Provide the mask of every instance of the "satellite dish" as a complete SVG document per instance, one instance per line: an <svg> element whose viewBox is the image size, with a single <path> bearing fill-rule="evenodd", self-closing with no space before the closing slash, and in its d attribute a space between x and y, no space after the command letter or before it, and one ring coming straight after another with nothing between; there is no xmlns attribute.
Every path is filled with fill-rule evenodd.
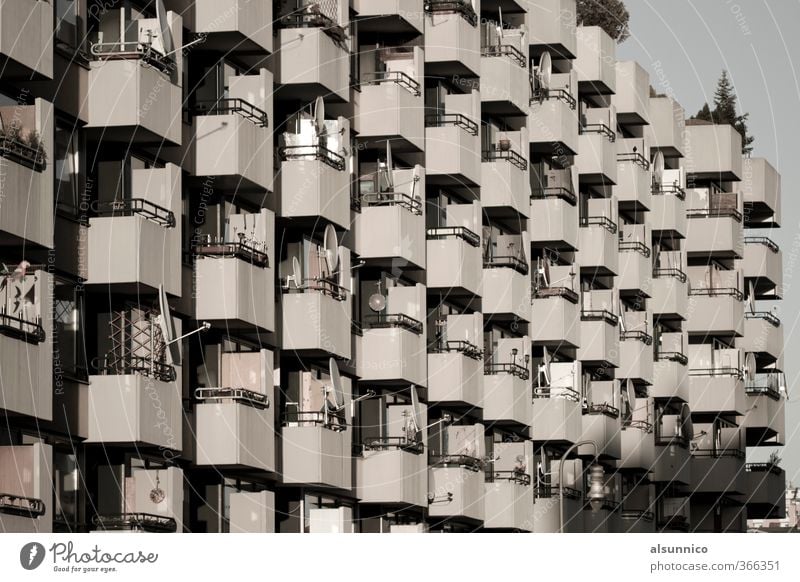
<svg viewBox="0 0 800 582"><path fill-rule="evenodd" d="M781 372L778 379L778 391L784 395L788 400L789 396L788 391L788 386L786 380L785 373Z"/></svg>
<svg viewBox="0 0 800 582"><path fill-rule="evenodd" d="M624 308L621 300L618 300L618 307L619 313L618 318L619 322L619 326L622 333L626 333L627 329L625 322L624 313Z"/></svg>
<svg viewBox="0 0 800 582"><path fill-rule="evenodd" d="M680 410L680 423L681 435L687 442L691 442L694 438L694 432L693 423L691 417L691 412L687 403L683 403Z"/></svg>
<svg viewBox="0 0 800 582"><path fill-rule="evenodd" d="M746 379L748 384L752 385L755 381L756 377L756 369L757 365L755 356L753 352L747 352L745 356L745 365L744 363L745 371L744 369Z"/></svg>
<svg viewBox="0 0 800 582"><path fill-rule="evenodd" d="M328 394L329 398L336 410L342 409L345 405L345 401L344 394L341 383L341 379L338 367L334 358L329 358L329 373L331 381L331 389Z"/></svg>
<svg viewBox="0 0 800 582"><path fill-rule="evenodd" d="M381 312L385 309L386 305L386 299L381 293L375 293L370 296L369 301L369 306L372 311L377 312Z"/></svg>
<svg viewBox="0 0 800 582"><path fill-rule="evenodd" d="M550 89L552 76L552 59L549 51L545 51L541 56L538 69L538 79L540 88L546 91Z"/></svg>
<svg viewBox="0 0 800 582"><path fill-rule="evenodd" d="M629 403L632 412L635 405L636 399L635 387L632 379L628 378L625 383L625 393L627 396Z"/></svg>
<svg viewBox="0 0 800 582"><path fill-rule="evenodd" d="M301 288L302 282L302 276L301 267L299 261L296 257L292 257L292 274L286 278L286 288L289 289L289 282L294 283L295 288L297 289Z"/></svg>
<svg viewBox="0 0 800 582"><path fill-rule="evenodd" d="M166 293L164 289L163 285L159 285L159 302L160 314L158 321L169 357L170 363L174 366L181 366L181 355L179 343L177 340L177 335L174 321L171 314Z"/></svg>
<svg viewBox="0 0 800 582"><path fill-rule="evenodd" d="M324 252L329 272L332 273L338 268L338 238L334 227L329 223L324 230Z"/></svg>
<svg viewBox="0 0 800 582"><path fill-rule="evenodd" d="M319 95L315 101L314 110L315 127L316 129L317 137L321 137L325 132L325 107L323 98Z"/></svg>
<svg viewBox="0 0 800 582"><path fill-rule="evenodd" d="M545 379L545 383L546 387L551 387L550 362L550 356L547 347L543 347L543 363L539 367L539 381L541 381L541 376L543 375Z"/></svg>
<svg viewBox="0 0 800 582"><path fill-rule="evenodd" d="M658 190L662 189L664 170L665 172L665 161L663 153L660 151L658 151L655 156L653 164L653 180L655 185L657 186Z"/></svg>
<svg viewBox="0 0 800 582"><path fill-rule="evenodd" d="M412 421L417 434L413 435L417 437L422 427L421 416L421 409L417 390L415 385L410 385L411 409Z"/></svg>
<svg viewBox="0 0 800 582"><path fill-rule="evenodd" d="M386 139L386 181L389 191L393 191L394 187L393 176L393 159L390 140Z"/></svg>
<svg viewBox="0 0 800 582"><path fill-rule="evenodd" d="M168 24L167 13L163 0L156 0L156 13L161 35L162 44L166 55L171 54L174 50L174 44L171 31Z"/></svg>
<svg viewBox="0 0 800 582"><path fill-rule="evenodd" d="M751 279L749 283L749 291L747 301L751 314L756 314L755 295L755 285L753 280Z"/></svg>

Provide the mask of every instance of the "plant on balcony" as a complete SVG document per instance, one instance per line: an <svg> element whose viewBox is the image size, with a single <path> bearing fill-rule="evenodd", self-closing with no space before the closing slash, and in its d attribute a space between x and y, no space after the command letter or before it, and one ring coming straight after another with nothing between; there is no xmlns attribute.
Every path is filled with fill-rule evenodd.
<svg viewBox="0 0 800 582"><path fill-rule="evenodd" d="M585 26L598 26L619 43L623 42L630 36L629 25L630 14L622 0L577 0L576 5L577 12L576 16L577 24Z"/></svg>
<svg viewBox="0 0 800 582"><path fill-rule="evenodd" d="M19 125L13 124L7 127L0 127L0 155L5 155L13 159L24 160L33 164L35 168L40 169L43 167L46 161L46 155L40 135L37 131L32 130L25 134Z"/></svg>
<svg viewBox="0 0 800 582"><path fill-rule="evenodd" d="M755 138L748 133L747 121L749 117L749 113L737 115L737 97L727 71L723 70L715 92L714 103L715 107L712 112L707 102L703 107L692 119L697 119L711 122L717 124L728 124L735 128L742 138L742 154L750 154L753 149L752 145Z"/></svg>

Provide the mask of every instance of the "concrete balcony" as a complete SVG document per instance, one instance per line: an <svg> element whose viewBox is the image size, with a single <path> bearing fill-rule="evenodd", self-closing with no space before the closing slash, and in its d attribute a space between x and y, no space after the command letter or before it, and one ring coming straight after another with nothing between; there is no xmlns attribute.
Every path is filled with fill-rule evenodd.
<svg viewBox="0 0 800 582"><path fill-rule="evenodd" d="M648 431L647 426L643 425L623 426L620 435L620 442L621 452L620 459L616 465L618 470L627 470L635 472L650 472L655 460L655 445L653 433Z"/></svg>
<svg viewBox="0 0 800 582"><path fill-rule="evenodd" d="M0 22L2 26L0 33L0 68L3 72L3 77L11 79L29 79L44 80L53 78L53 51L52 47L54 14L53 4L49 2L30 2L26 0L11 0L0 5Z"/></svg>
<svg viewBox="0 0 800 582"><path fill-rule="evenodd" d="M581 313L581 324L580 328L581 346L577 351L577 359L586 364L599 365L615 368L619 366L620 346L620 336L617 316L603 309L584 309Z"/></svg>
<svg viewBox="0 0 800 582"><path fill-rule="evenodd" d="M686 320L689 302L687 277L680 269L656 267L653 271L655 275L652 279L651 298L648 305L656 319L667 320Z"/></svg>
<svg viewBox="0 0 800 582"><path fill-rule="evenodd" d="M588 216L579 229L579 239L578 246L579 250L576 254L576 261L580 266L582 273L588 274L593 273L597 276L613 276L619 274L619 239L617 233L617 224L605 216Z"/></svg>
<svg viewBox="0 0 800 582"><path fill-rule="evenodd" d="M539 54L546 50L562 58L573 59L577 54L576 27L576 9L575 0L540 0L535 3L529 3L527 7L526 21L532 53Z"/></svg>
<svg viewBox="0 0 800 582"><path fill-rule="evenodd" d="M610 95L616 93L616 42L598 26L580 26L576 28L577 48L577 58L574 65L578 72L580 93L590 95Z"/></svg>
<svg viewBox="0 0 800 582"><path fill-rule="evenodd" d="M519 531L533 531L533 499L530 476L523 474L516 474L512 472L497 471L487 473L487 479L491 479L484 486L484 502L485 510L484 529L497 529Z"/></svg>
<svg viewBox="0 0 800 582"><path fill-rule="evenodd" d="M649 75L645 69L635 61L617 61L615 65L616 92L610 100L617 110L619 122L624 125L640 126L649 124L650 110L650 80Z"/></svg>
<svg viewBox="0 0 800 582"><path fill-rule="evenodd" d="M290 417L284 424L282 431L282 471L283 483L289 485L317 486L345 490L350 490L352 486L351 470L352 472L351 437L349 429L341 430L341 425L325 425L317 418L321 413L304 414L299 412L296 420Z"/></svg>
<svg viewBox="0 0 800 582"><path fill-rule="evenodd" d="M477 15L469 3L463 4L463 9L454 11L451 4L444 2L430 2L430 8L426 7L425 24L425 64L426 74L444 74L464 76L481 76L480 49L480 33Z"/></svg>
<svg viewBox="0 0 800 582"><path fill-rule="evenodd" d="M666 157L683 157L684 153L685 113L679 103L670 97L649 97L649 117L650 125L645 129L644 133L650 144L651 150L662 151Z"/></svg>
<svg viewBox="0 0 800 582"><path fill-rule="evenodd" d="M0 113L5 127L0 148L0 174L3 178L0 185L0 244L5 245L52 248L54 243L54 190L53 163L47 163L54 157L52 104L37 98L34 105L22 105L0 106ZM17 2L3 3L0 9L0 15L5 16ZM18 139L12 136L11 129L20 131ZM35 2L32 6L49 6L44 2ZM0 30L0 43L4 44L5 35ZM7 22L4 18L2 24L4 31Z"/></svg>
<svg viewBox="0 0 800 582"><path fill-rule="evenodd" d="M747 506L747 513L748 519L758 519L783 518L785 514L786 478L785 471L778 467L767 463L747 463L746 468L744 500Z"/></svg>
<svg viewBox="0 0 800 582"><path fill-rule="evenodd" d="M783 270L782 251L771 239L764 237L744 237L744 257L742 264L745 279L754 284L757 299L780 299L783 294Z"/></svg>
<svg viewBox="0 0 800 582"><path fill-rule="evenodd" d="M307 100L311 97L322 96L328 101L345 102L349 100L350 88L350 58L346 43L340 41L340 36L343 32L338 21L318 27L283 28L278 32L276 52L270 58L275 76L275 82L281 85L280 96L287 98L301 98Z"/></svg>
<svg viewBox="0 0 800 582"><path fill-rule="evenodd" d="M35 442L35 444L11 446L0 446L0 533L52 533L52 501L54 497L53 486L52 446Z"/></svg>
<svg viewBox="0 0 800 582"><path fill-rule="evenodd" d="M90 376L88 390L88 434L87 443L124 444L180 451L182 447L182 420L183 412L180 388L177 380L170 380L166 371L174 368L161 365L156 371L162 370L166 373L146 376L141 372Z"/></svg>
<svg viewBox="0 0 800 582"><path fill-rule="evenodd" d="M742 150L741 135L730 125L716 125L706 122L699 122L694 121L686 124L685 142L684 147L685 158L682 163L688 174L697 179L710 179L721 182L726 181L739 181L742 177Z"/></svg>
<svg viewBox="0 0 800 582"><path fill-rule="evenodd" d="M588 440L594 441L597 445L600 458L613 460L620 459L622 454L621 443L621 423L618 409L605 404L590 406L589 411L584 413L582 417L582 431L579 441ZM589 445L584 445L578 448L580 455L587 455L594 454L594 450Z"/></svg>
<svg viewBox="0 0 800 582"><path fill-rule="evenodd" d="M692 452L691 463L692 480L691 489L695 494L706 493L734 495L747 493L747 474L745 470L745 460L743 451L734 450L716 451L698 449Z"/></svg>
<svg viewBox="0 0 800 582"><path fill-rule="evenodd" d="M578 249L579 233L579 212L576 198L573 192L559 188L545 188L538 191L534 190L530 205L528 231L532 243L534 247L562 248L568 250Z"/></svg>
<svg viewBox="0 0 800 582"><path fill-rule="evenodd" d="M743 234L741 218L741 214L737 211L694 209L687 209L687 225L686 248L689 257L698 257L741 258L743 254Z"/></svg>
<svg viewBox="0 0 800 582"><path fill-rule="evenodd" d="M486 424L511 425L522 427L524 431L530 425L533 411L531 401L530 374L528 370L520 365L498 364L487 364L483 381L483 419Z"/></svg>
<svg viewBox="0 0 800 582"><path fill-rule="evenodd" d="M347 359L351 357L351 302L348 294L327 286L319 286L319 288L308 288L298 292L288 292L281 295L282 307L282 349L287 350L303 351L311 354L318 354Z"/></svg>
<svg viewBox="0 0 800 582"><path fill-rule="evenodd" d="M496 320L510 320L526 322L531 320L530 280L528 263L515 256L499 256L484 261L482 289L482 311L486 317Z"/></svg>
<svg viewBox="0 0 800 582"><path fill-rule="evenodd" d="M550 347L579 347L581 327L579 298L571 289L564 287L553 287L538 290L532 301L531 316L532 325L531 332L534 345L544 345Z"/></svg>
<svg viewBox="0 0 800 582"><path fill-rule="evenodd" d="M424 148L425 130L425 121L424 102L419 76L408 74L399 70L379 73L373 73L360 82L361 93L358 104L358 117L360 125L359 141L379 145L381 141L390 140L394 151L420 151ZM421 48L416 47L412 63L422 62Z"/></svg>
<svg viewBox="0 0 800 582"><path fill-rule="evenodd" d="M563 496L563 524L565 533L584 533L585 529L583 509L585 505L583 480L583 462L579 459L564 459L563 464L563 475L564 479ZM559 459L554 459L550 464L551 475L546 485L538 485L535 490L534 505L534 533L556 533L560 531L560 518L561 514L559 492Z"/></svg>
<svg viewBox="0 0 800 582"><path fill-rule="evenodd" d="M653 195L650 200L651 204L648 220L652 232L663 239L681 239L686 237L687 231L687 219L686 214L685 191L679 186L664 186L653 191ZM664 174L672 171L668 170Z"/></svg>
<svg viewBox="0 0 800 582"><path fill-rule="evenodd" d="M653 293L653 272L651 252L648 242L626 237L623 229L623 237L619 242L619 275L615 282L615 286L619 289L620 294L624 296L634 296L640 298L651 298Z"/></svg>
<svg viewBox="0 0 800 582"><path fill-rule="evenodd" d="M577 154L579 150L579 125L576 102L574 95L575 82L572 89L552 89L545 94L535 97L531 100L528 117L528 130L532 152L560 156L569 156ZM573 76L567 75L560 75L571 81Z"/></svg>
<svg viewBox="0 0 800 582"><path fill-rule="evenodd" d="M161 284L170 295L181 296L181 233L176 217L180 216L181 200L181 170L172 163L163 168L133 170L131 175L132 193L129 199L102 199L91 206L96 216L89 219L88 240L88 284L109 285L122 292L141 292L143 288L152 294Z"/></svg>
<svg viewBox="0 0 800 582"><path fill-rule="evenodd" d="M414 450L406 450L399 446L368 447L356 461L356 472L357 476L356 495L362 503L424 507L428 505L427 458L422 449Z"/></svg>
<svg viewBox="0 0 800 582"><path fill-rule="evenodd" d="M687 365L688 361L684 355L678 352L659 352L657 359L653 364L653 381L648 390L649 395L655 399L688 403L690 397Z"/></svg>
<svg viewBox="0 0 800 582"><path fill-rule="evenodd" d="M744 305L741 294L738 290L721 288L697 289L693 288L690 292L688 314L685 330L691 335L700 336L722 335L727 336L741 336L744 332Z"/></svg>
<svg viewBox="0 0 800 582"><path fill-rule="evenodd" d="M605 187L614 186L618 183L617 160L617 149L613 132L607 125L593 127L582 127L578 140L578 155L576 159L576 163L582 184Z"/></svg>
<svg viewBox="0 0 800 582"><path fill-rule="evenodd" d="M0 354L0 410L9 415L22 415L50 422L53 418L53 346L57 344L53 337L52 276L44 270L29 271L20 279L12 274L0 276Z"/></svg>
<svg viewBox="0 0 800 582"><path fill-rule="evenodd" d="M675 485L688 485L692 482L693 476L691 470L691 455L689 449L689 443L682 437L681 420L678 415L663 415L660 427L656 427L655 439L655 455L651 473L651 482L658 483L671 483Z"/></svg>
<svg viewBox="0 0 800 582"><path fill-rule="evenodd" d="M425 132L426 162L427 177L429 183L463 186L478 186L481 181L480 140L477 122L459 113L448 113L427 119Z"/></svg>
<svg viewBox="0 0 800 582"><path fill-rule="evenodd" d="M484 472L480 470L476 459L468 457L452 456L446 456L436 461L432 460L428 473L428 514L430 518L444 518L472 523L483 522L485 516L484 493L485 486L484 479Z"/></svg>
<svg viewBox="0 0 800 582"><path fill-rule="evenodd" d="M271 3L254 3L247 0L197 0L192 3L194 7L194 26L190 28L193 32L204 35L206 39L203 44L204 48L233 55L240 54L245 55L264 54L273 52L273 12Z"/></svg>
<svg viewBox="0 0 800 582"><path fill-rule="evenodd" d="M424 328L421 322L403 314L375 314L375 317L362 323L363 335L357 339L357 373L363 382L395 382L425 386L427 382L427 355Z"/></svg>
<svg viewBox="0 0 800 582"><path fill-rule="evenodd" d="M238 193L262 193L273 189L273 132L269 127L272 114L272 74L262 68L258 74L237 76L229 78L228 96L214 101L199 101L193 110L193 120L195 155L195 175L213 181L213 188Z"/></svg>
<svg viewBox="0 0 800 582"><path fill-rule="evenodd" d="M230 493L230 504L229 529L230 533L275 533L275 494L271 491L260 491L256 492L242 491L238 491Z"/></svg>
<svg viewBox="0 0 800 582"><path fill-rule="evenodd" d="M280 167L280 217L315 223L321 219L332 223L344 229L348 229L350 225L350 176L346 169L345 159L338 153L321 146L308 145L283 148L283 160Z"/></svg>
<svg viewBox="0 0 800 582"><path fill-rule="evenodd" d="M617 378L631 379L638 385L652 385L654 376L653 337L639 328L620 333L620 345L619 367L615 374ZM648 312L633 312L642 313L649 317ZM629 318L628 325L632 323Z"/></svg>
<svg viewBox="0 0 800 582"><path fill-rule="evenodd" d="M659 516L656 525L656 533L688 533L690 526L691 505L689 496L682 496L678 497L663 497L658 503Z"/></svg>
<svg viewBox="0 0 800 582"><path fill-rule="evenodd" d="M755 312L745 311L744 335L736 340L736 347L741 349L745 352L751 352L755 355L758 367L763 368L774 364L779 361L784 352L784 331L780 320L769 312Z"/></svg>
<svg viewBox="0 0 800 582"><path fill-rule="evenodd" d="M526 45L521 49L511 44L504 44L497 46L483 47L480 62L481 94L482 110L488 113L503 115L523 116L527 115L530 98L530 85L527 72L527 40ZM506 30L505 35L515 31Z"/></svg>
<svg viewBox="0 0 800 582"><path fill-rule="evenodd" d="M745 157L743 161L743 180L738 186L743 198L745 226L749 228L775 228L780 226L781 218L781 176L769 162L762 158L755 158Z"/></svg>
<svg viewBox="0 0 800 582"><path fill-rule="evenodd" d="M482 353L477 346L466 342L455 341L447 343L448 349L438 352L428 354L428 401L433 403L470 408L480 408L484 400L484 381Z"/></svg>
<svg viewBox="0 0 800 582"><path fill-rule="evenodd" d="M481 242L480 236L468 228L460 226L427 229L427 284L429 290L438 289L457 295L481 296L482 291L482 282L483 278Z"/></svg>
<svg viewBox="0 0 800 582"><path fill-rule="evenodd" d="M643 153L647 151L641 139L624 139L619 142L619 152L617 156L617 175L616 184L612 189L613 193L617 198L621 209L637 212L646 212L652 208L652 179L650 171L650 163Z"/></svg>
<svg viewBox="0 0 800 582"><path fill-rule="evenodd" d="M535 443L572 444L579 441L583 429L582 420L582 408L576 392L572 397L564 397L556 396L533 398L533 412L531 426L531 438Z"/></svg>
<svg viewBox="0 0 800 582"><path fill-rule="evenodd" d="M195 406L196 464L200 466L267 471L275 471L274 384L272 365L273 353L267 350L255 352L231 353L222 353L220 387L195 389L195 398L198 402Z"/></svg>
<svg viewBox="0 0 800 582"><path fill-rule="evenodd" d="M624 508L620 510L619 518L620 530L621 533L648 534L656 533L656 525L653 512L648 510L639 510Z"/></svg>
<svg viewBox="0 0 800 582"><path fill-rule="evenodd" d="M746 403L744 383L738 369L715 368L711 369L689 369L689 405L693 414L740 416L746 414Z"/></svg>
<svg viewBox="0 0 800 582"><path fill-rule="evenodd" d="M778 382L766 381L761 377L752 385L747 385L745 389L746 413L739 425L744 429L746 447L762 446L774 446L782 444L785 439L785 401L777 387Z"/></svg>
<svg viewBox="0 0 800 582"><path fill-rule="evenodd" d="M496 149L484 153L484 160L481 164L481 184L485 185L481 188L481 205L487 215L497 218L508 218L515 222L521 219L525 225L529 213L531 193L527 159L514 150L504 151Z"/></svg>
<svg viewBox="0 0 800 582"><path fill-rule="evenodd" d="M354 0L353 6L359 18L358 30L376 32L401 31L422 34L424 29L423 0Z"/></svg>

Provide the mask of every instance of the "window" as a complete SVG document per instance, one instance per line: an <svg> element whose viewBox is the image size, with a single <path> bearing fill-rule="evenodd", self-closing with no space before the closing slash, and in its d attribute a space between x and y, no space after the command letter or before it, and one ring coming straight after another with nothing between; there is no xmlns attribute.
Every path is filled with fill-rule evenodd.
<svg viewBox="0 0 800 582"><path fill-rule="evenodd" d="M79 33L78 18L79 4L78 0L56 0L55 5L55 24L54 29L57 43L73 48L78 48Z"/></svg>
<svg viewBox="0 0 800 582"><path fill-rule="evenodd" d="M74 217L78 216L81 203L81 168L80 143L79 128L75 125L58 120L56 124L54 135L54 177L55 181L54 190L55 206L58 211Z"/></svg>
<svg viewBox="0 0 800 582"><path fill-rule="evenodd" d="M72 282L61 279L56 279L54 289L54 308L53 325L54 343L53 347L55 384L57 389L61 387L64 376L84 381L88 379L88 366L86 361L84 337L84 316L83 291Z"/></svg>

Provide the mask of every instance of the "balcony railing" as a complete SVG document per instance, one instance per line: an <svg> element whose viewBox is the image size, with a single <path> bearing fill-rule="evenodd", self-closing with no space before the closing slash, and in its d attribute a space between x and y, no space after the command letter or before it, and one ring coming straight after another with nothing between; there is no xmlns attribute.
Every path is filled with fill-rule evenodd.
<svg viewBox="0 0 800 582"><path fill-rule="evenodd" d="M432 467L443 467L454 466L466 468L472 471L477 472L481 470L483 464L481 460L475 457L464 455L431 455L429 458L429 465Z"/></svg>
<svg viewBox="0 0 800 582"><path fill-rule="evenodd" d="M509 58L522 68L526 68L526 58L521 51L512 45L501 44L482 47L481 52L481 56L492 57L499 57L503 56Z"/></svg>
<svg viewBox="0 0 800 582"><path fill-rule="evenodd" d="M610 325L618 325L619 320L617 315L605 309L590 309L590 310L581 310L581 321L604 321Z"/></svg>
<svg viewBox="0 0 800 582"><path fill-rule="evenodd" d="M431 349L431 353L445 353L454 352L461 353L467 357L476 360L481 360L483 357L483 351L477 345L465 340L447 340L445 341L440 341L437 346Z"/></svg>
<svg viewBox="0 0 800 582"><path fill-rule="evenodd" d="M685 448L689 448L689 440L681 434L665 435L661 434L660 430L657 430L654 439L654 444L657 446L671 446L676 445Z"/></svg>
<svg viewBox="0 0 800 582"><path fill-rule="evenodd" d="M402 313L390 314L377 313L373 314L365 315L362 325L364 330L386 328L401 328L412 332L418 335L423 332L423 323Z"/></svg>
<svg viewBox="0 0 800 582"><path fill-rule="evenodd" d="M454 114L440 113L441 114L425 116L426 127L436 127L455 126L459 127L468 133L474 136L478 136L478 126L476 122L463 115L458 113Z"/></svg>
<svg viewBox="0 0 800 582"><path fill-rule="evenodd" d="M673 361L683 365L688 365L688 357L681 352L673 351L657 351L655 357L656 361Z"/></svg>
<svg viewBox="0 0 800 582"><path fill-rule="evenodd" d="M237 114L258 126L264 128L268 127L268 116L265 111L240 98L223 98L216 100L197 101L192 113L196 116Z"/></svg>
<svg viewBox="0 0 800 582"><path fill-rule="evenodd" d="M421 455L424 451L424 443L421 441L410 440L404 436L396 437L374 437L366 438L362 444L364 450L401 450Z"/></svg>
<svg viewBox="0 0 800 582"><path fill-rule="evenodd" d="M742 369L734 367L718 367L714 368L697 368L689 370L689 375L696 377L735 377L741 380L744 376Z"/></svg>
<svg viewBox="0 0 800 582"><path fill-rule="evenodd" d="M104 359L102 366L96 358L92 363L93 367L103 375L129 375L138 374L146 377L150 377L163 382L172 382L176 380L176 373L175 368L165 362L156 360L150 357L129 355L123 357L119 357L109 354Z"/></svg>
<svg viewBox="0 0 800 582"><path fill-rule="evenodd" d="M653 278L674 278L678 279L682 283L686 283L687 279L687 274L678 268L664 268L661 267L653 269Z"/></svg>
<svg viewBox="0 0 800 582"><path fill-rule="evenodd" d="M637 252L646 258L649 258L651 255L651 251L649 247L643 242L639 241L619 241L619 252Z"/></svg>
<svg viewBox="0 0 800 582"><path fill-rule="evenodd" d="M208 402L219 403L223 401L231 401L247 405L256 408L265 409L271 406L267 395L243 388L230 388L197 388L195 391L195 399L200 402Z"/></svg>
<svg viewBox="0 0 800 582"><path fill-rule="evenodd" d="M557 498L559 495L559 489L558 485L537 485L534 490L534 496L538 499L548 499ZM564 497L570 499L581 499L583 495L581 491L570 487L563 487L563 493Z"/></svg>
<svg viewBox="0 0 800 582"><path fill-rule="evenodd" d="M747 236L743 238L745 244L760 244L765 246L770 249L774 253L778 253L780 249L779 245L767 237L753 236Z"/></svg>
<svg viewBox="0 0 800 582"><path fill-rule="evenodd" d="M677 184L666 184L658 185L654 183L651 190L653 195L674 195L680 199L685 200L686 195L684 189Z"/></svg>
<svg viewBox="0 0 800 582"><path fill-rule="evenodd" d="M512 471L487 471L486 473L485 482L492 483L505 481L519 484L527 486L531 486L532 480L530 475L522 471L510 470Z"/></svg>
<svg viewBox="0 0 800 582"><path fill-rule="evenodd" d="M421 96L421 87L419 82L407 74L401 71L384 71L380 72L365 73L362 78L361 83L364 85L378 85L384 83L394 83L407 90L415 96Z"/></svg>
<svg viewBox="0 0 800 582"><path fill-rule="evenodd" d="M457 226L455 227L440 227L428 229L426 232L426 236L427 240L441 240L451 238L460 238L475 248L480 247L480 237L468 228L461 226Z"/></svg>
<svg viewBox="0 0 800 582"><path fill-rule="evenodd" d="M639 330L628 330L630 331L620 332L620 340L624 341L629 340L639 341L649 346L653 344L653 337L649 334L643 331Z"/></svg>
<svg viewBox="0 0 800 582"><path fill-rule="evenodd" d="M463 18L472 26L477 26L478 17L473 8L470 0L426 0L424 4L424 9L427 14L446 13L457 13Z"/></svg>
<svg viewBox="0 0 800 582"><path fill-rule="evenodd" d="M640 510L622 509L619 514L621 519L625 520L640 521L652 522L654 520L654 516L653 512L646 510Z"/></svg>
<svg viewBox="0 0 800 582"><path fill-rule="evenodd" d="M601 414L613 418L619 418L620 414L619 409L607 403L601 403L597 404L592 404L585 410L584 414L588 414L593 415Z"/></svg>
<svg viewBox="0 0 800 582"><path fill-rule="evenodd" d="M626 152L617 154L617 162L631 162L635 164L640 166L644 171L649 171L650 167L650 163L641 153L637 152Z"/></svg>
<svg viewBox="0 0 800 582"><path fill-rule="evenodd" d="M766 312L760 311L756 312L746 311L745 316L746 319L760 319L766 321L774 327L780 327L781 323L780 319L771 312Z"/></svg>
<svg viewBox="0 0 800 582"><path fill-rule="evenodd" d="M544 398L563 398L575 402L580 401L581 397L580 393L572 388L567 386L553 386L549 387L534 387L533 392L533 399Z"/></svg>
<svg viewBox="0 0 800 582"><path fill-rule="evenodd" d="M330 36L334 41L343 46L346 40L346 33L340 24L332 17L337 11L336 1L326 0L311 2L307 0L294 0L295 8L291 7L292 2L286 2L286 7L291 11L281 16L276 21L276 28L318 28Z"/></svg>
<svg viewBox="0 0 800 582"><path fill-rule="evenodd" d="M694 457L709 458L729 458L744 459L745 455L744 451L736 449L727 449L723 450L709 449L698 449L693 449L692 454Z"/></svg>
<svg viewBox="0 0 800 582"><path fill-rule="evenodd" d="M746 463L745 470L749 472L768 472L778 476L782 476L784 472L777 464L768 462L763 462L759 463Z"/></svg>
<svg viewBox="0 0 800 582"><path fill-rule="evenodd" d="M262 268L269 268L269 261L267 252L259 250L243 242L202 242L195 245L195 252L196 256L205 257L236 258Z"/></svg>
<svg viewBox="0 0 800 582"><path fill-rule="evenodd" d="M23 141L15 135L6 131L0 130L0 155L15 162L31 168L39 172L43 171L46 165L46 156L41 145L34 141L35 145L31 145Z"/></svg>
<svg viewBox="0 0 800 582"><path fill-rule="evenodd" d="M576 109L577 103L576 98L565 88L553 89L537 88L533 90L530 102L532 104L536 102L541 103L546 100L557 100L562 101L568 105L572 110Z"/></svg>
<svg viewBox="0 0 800 582"><path fill-rule="evenodd" d="M491 162L497 160L506 160L522 171L526 171L528 167L528 163L527 160L514 150L503 150L497 147L493 149L483 152L483 162Z"/></svg>
<svg viewBox="0 0 800 582"><path fill-rule="evenodd" d="M612 234L617 234L618 230L618 225L609 218L605 216L590 216L580 218L580 226L584 227L593 226L601 226Z"/></svg>
<svg viewBox="0 0 800 582"><path fill-rule="evenodd" d="M622 420L623 429L631 428L632 429L636 429L646 433L652 432L653 426L651 422L644 420L636 420L628 418Z"/></svg>
<svg viewBox="0 0 800 582"><path fill-rule="evenodd" d="M732 218L738 222L742 222L742 214L738 209L732 208L721 207L717 208L687 209L686 214L687 218L710 218L725 217Z"/></svg>
<svg viewBox="0 0 800 582"><path fill-rule="evenodd" d="M46 510L46 504L40 499L20 496L13 494L0 492L0 513L33 518L38 518L45 514Z"/></svg>
<svg viewBox="0 0 800 582"><path fill-rule="evenodd" d="M381 192L369 193L361 195L360 202L360 207L393 206L399 206L416 215L422 215L422 200L418 198L414 198L401 192L396 192Z"/></svg>
<svg viewBox="0 0 800 582"><path fill-rule="evenodd" d="M296 410L284 412L282 423L284 427L301 426L319 426L337 432L345 431L347 424L344 413L340 411L304 411ZM286 432L283 439L287 438Z"/></svg>
<svg viewBox="0 0 800 582"><path fill-rule="evenodd" d="M549 199L554 198L561 199L569 203L574 207L577 203L577 197L573 191L567 188L558 186L560 187L554 187L536 188L532 190L531 199Z"/></svg>
<svg viewBox="0 0 800 582"><path fill-rule="evenodd" d="M529 266L527 262L516 256L507 255L509 256L494 256L490 258L484 259L483 264L484 269L509 268L523 275L528 275L529 271Z"/></svg>
<svg viewBox="0 0 800 582"><path fill-rule="evenodd" d="M293 145L289 146L281 146L278 151L282 161L308 160L320 161L339 171L344 171L346 166L344 157L320 145Z"/></svg>
<svg viewBox="0 0 800 582"><path fill-rule="evenodd" d="M95 43L90 46L90 55L96 60L118 60L137 59L160 70L164 73L168 73L175 70L175 61L153 48L152 42L114 42L110 43Z"/></svg>
<svg viewBox="0 0 800 582"><path fill-rule="evenodd" d="M601 123L596 124L587 124L580 127L580 135L589 134L599 134L603 135L613 144L616 140L616 134L608 125Z"/></svg>
<svg viewBox="0 0 800 582"><path fill-rule="evenodd" d="M485 364L484 369L484 375L508 374L519 378L523 380L528 380L530 376L530 373L528 369L515 363L493 363Z"/></svg>
<svg viewBox="0 0 800 582"><path fill-rule="evenodd" d="M172 518L146 513L121 513L123 514L105 515L97 515L92 518L92 522L95 527L100 529L112 531L138 531L166 533L174 533L177 529L177 522Z"/></svg>
<svg viewBox="0 0 800 582"><path fill-rule="evenodd" d="M326 278L313 278L309 279L304 279L301 291L308 290L320 292L325 295L330 297L338 301L345 301L347 297L347 290L343 287Z"/></svg>
<svg viewBox="0 0 800 582"><path fill-rule="evenodd" d="M566 287L552 286L546 287L533 287L532 299L541 299L553 297L561 297L576 305L579 301L579 295L570 288Z"/></svg>
<svg viewBox="0 0 800 582"><path fill-rule="evenodd" d="M733 287L717 287L713 288L693 288L689 290L689 296L707 296L711 297L726 296L732 296L741 302L743 299L743 294L741 290Z"/></svg>
<svg viewBox="0 0 800 582"><path fill-rule="evenodd" d="M90 208L98 217L110 216L115 217L119 216L124 217L138 215L144 218L167 228L171 228L176 226L176 220L173 212L167 209L142 198L130 198L132 199L118 200L107 202L95 201L91 203Z"/></svg>
<svg viewBox="0 0 800 582"><path fill-rule="evenodd" d="M46 338L45 331L41 324L41 318L38 318L34 321L27 320L22 318L10 315L3 309L0 313L0 334L4 335L30 343L42 343Z"/></svg>
<svg viewBox="0 0 800 582"><path fill-rule="evenodd" d="M748 383L745 387L745 393L750 396L755 396L764 395L776 401L780 401L781 394L778 388L769 384L765 385L757 385Z"/></svg>

